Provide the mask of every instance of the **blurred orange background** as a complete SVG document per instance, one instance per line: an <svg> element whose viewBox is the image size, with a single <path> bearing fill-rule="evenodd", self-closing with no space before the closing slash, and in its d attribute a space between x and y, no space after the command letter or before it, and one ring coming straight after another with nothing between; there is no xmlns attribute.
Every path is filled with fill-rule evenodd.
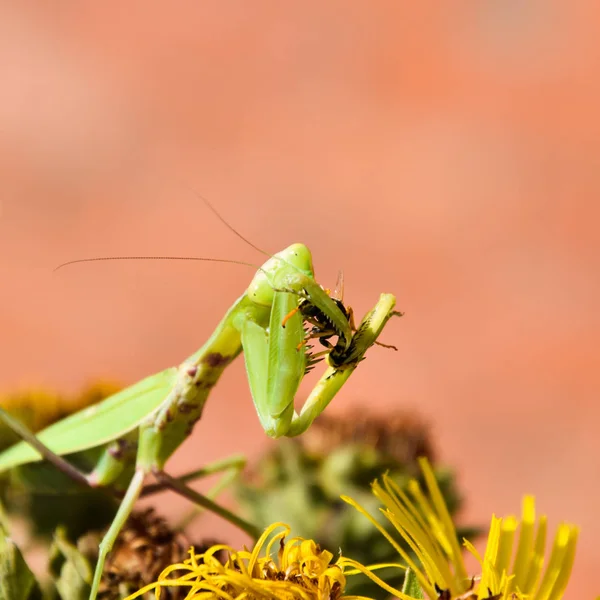
<svg viewBox="0 0 600 600"><path fill-rule="evenodd" d="M417 410L431 423L441 461L456 467L466 496L465 521L487 524L491 514L519 513L522 494L534 493L553 530L560 519L581 524L581 538L568 596L585 598L598 591L600 460L599 422L600 162L600 12L596 3L547 0L473 3L317 1L280 2L257 1L154 3L5 3L0 18L0 171L3 189L0 195L0 387L6 391L36 383L73 393L99 375L131 382L180 361L200 346L252 276L251 268L206 263L111 263L82 265L54 274L51 269L63 261L97 255L194 255L262 262L264 258L230 233L187 187L191 186L208 198L230 224L270 253L301 240L312 249L319 282L333 287L339 268L345 273L345 299L362 316L383 291L395 293L406 316L389 323L383 341L398 345L398 353L375 347L329 410L364 403L381 413L398 406ZM255 456L267 445L253 410L241 360L224 375L193 435L169 464L174 474L236 451ZM184 509L185 502L165 494L160 511L170 516ZM207 518L202 533L238 535L215 518Z"/></svg>

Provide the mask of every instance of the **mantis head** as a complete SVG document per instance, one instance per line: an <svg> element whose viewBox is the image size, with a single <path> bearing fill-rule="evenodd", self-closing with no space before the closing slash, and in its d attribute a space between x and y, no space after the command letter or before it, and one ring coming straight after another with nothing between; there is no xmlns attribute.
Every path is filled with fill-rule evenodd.
<svg viewBox="0 0 600 600"><path fill-rule="evenodd" d="M247 291L249 297L257 304L270 307L273 301L274 289L286 287L289 279L302 275L314 280L314 274L311 251L303 244L295 243L274 255L263 264L253 279Z"/></svg>

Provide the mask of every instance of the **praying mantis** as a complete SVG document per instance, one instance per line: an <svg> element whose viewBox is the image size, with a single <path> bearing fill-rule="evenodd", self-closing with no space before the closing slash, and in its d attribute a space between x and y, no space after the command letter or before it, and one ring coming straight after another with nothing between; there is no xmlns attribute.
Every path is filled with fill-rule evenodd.
<svg viewBox="0 0 600 600"><path fill-rule="evenodd" d="M257 271L246 291L227 312L206 343L177 367L172 367L150 376L95 405L69 416L34 436L0 407L0 417L24 439L0 455L0 472L46 458L82 484L94 486L125 486L126 490L116 515L102 541L91 587L90 600L96 599L106 557L141 493L147 476L152 473L159 482L223 516L255 537L259 533L253 526L188 487L185 478L175 479L164 471L166 461L189 435L202 414L207 397L228 365L243 351L251 394L261 426L270 438L300 435L326 407L362 360L367 350L374 344L390 318L402 314L394 309L396 298L391 294L382 294L373 309L367 313L356 330L352 328L348 312L339 300L334 300L315 279L311 253L305 245L296 243L269 258ZM299 412L294 411L294 398L304 374L317 362L317 355L311 355L306 344L309 338L322 339L327 350L320 353L329 364ZM86 475L74 468L63 456L104 446L94 469ZM334 346L328 340L333 336L338 338ZM305 329L305 323L312 324L312 329Z"/></svg>

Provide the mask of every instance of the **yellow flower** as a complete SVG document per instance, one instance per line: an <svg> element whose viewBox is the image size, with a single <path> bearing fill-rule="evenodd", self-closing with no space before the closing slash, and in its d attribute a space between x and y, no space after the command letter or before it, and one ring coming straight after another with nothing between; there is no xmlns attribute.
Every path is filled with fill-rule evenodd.
<svg viewBox="0 0 600 600"><path fill-rule="evenodd" d="M369 514L357 503L346 497L342 498L363 513L392 544L415 575L424 593L431 599L456 600L487 599L502 600L524 599L531 600L558 600L563 596L572 568L579 528L568 524L561 524L555 535L548 563L544 571L544 553L546 542L547 524L545 515L539 518L536 525L534 498L529 496L524 497L521 525L517 536L519 521L514 517L492 518L485 552L482 558L470 541L464 539L464 545L479 561L482 571L474 576L468 574L454 526L431 467L426 459L421 459L420 463L429 494L429 499L415 480L410 481L407 494L384 474L383 485L376 481L373 485L373 492L384 505L383 514L395 527L417 557L417 561ZM371 572L366 574L395 596L404 600L411 600L412 596L390 587Z"/></svg>
<svg viewBox="0 0 600 600"><path fill-rule="evenodd" d="M252 550L236 551L226 545L215 545L202 554L196 555L192 548L190 558L181 563L172 565L163 571L156 582L145 587L126 599L132 600L152 590L156 590L156 598L160 598L161 587L188 587L189 591L186 600L196 599L251 600L273 599L282 600L359 600L359 596L343 596L345 585L344 563L340 560L331 564L333 556L330 552L322 550L314 541L301 538L293 538L286 542L285 538L290 532L290 527L281 523L276 523L267 528ZM214 555L221 550L228 551L229 557L224 565ZM271 557L273 547L278 543L277 560ZM284 528L281 532L274 534L275 529ZM264 546L266 550L263 556L259 556Z"/></svg>

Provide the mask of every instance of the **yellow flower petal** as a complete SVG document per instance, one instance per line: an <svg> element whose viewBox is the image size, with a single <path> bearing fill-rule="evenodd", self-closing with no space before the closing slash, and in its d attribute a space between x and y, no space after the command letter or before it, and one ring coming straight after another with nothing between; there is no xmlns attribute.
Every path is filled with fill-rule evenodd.
<svg viewBox="0 0 600 600"><path fill-rule="evenodd" d="M416 555L416 560L358 504L347 497L341 497L368 518L390 542L415 575L426 595L432 600L470 600L474 598L500 600L560 600L567 585L574 560L578 529L571 525L561 525L554 539L547 568L544 571L544 562L547 527L546 517L536 518L534 497L524 496L521 521L513 516L501 518L492 515L486 547L482 557L470 540L464 540L464 546L477 558L482 572L468 575L455 528L431 467L424 458L420 463L427 488L427 496L416 481L409 482L407 494L385 475L373 485L373 493L383 504L382 514L395 526L399 534ZM397 597L407 600L406 594L381 584L370 568L363 567L369 577Z"/></svg>
<svg viewBox="0 0 600 600"><path fill-rule="evenodd" d="M129 596L127 600L132 600L154 589L158 598L163 587L189 587L186 600L198 599L213 600L358 600L358 597L343 596L346 580L345 569L347 565L340 559L333 564L331 552L321 550L314 541L294 537L286 543L285 538L291 530L284 523L275 523L266 529L251 551L246 550L238 551L223 545L214 546L202 554L197 555L191 550L190 558L181 563L172 565L163 571L156 582ZM215 552L226 549L230 556L224 565L214 557ZM274 546L278 543L277 560L272 559Z"/></svg>

